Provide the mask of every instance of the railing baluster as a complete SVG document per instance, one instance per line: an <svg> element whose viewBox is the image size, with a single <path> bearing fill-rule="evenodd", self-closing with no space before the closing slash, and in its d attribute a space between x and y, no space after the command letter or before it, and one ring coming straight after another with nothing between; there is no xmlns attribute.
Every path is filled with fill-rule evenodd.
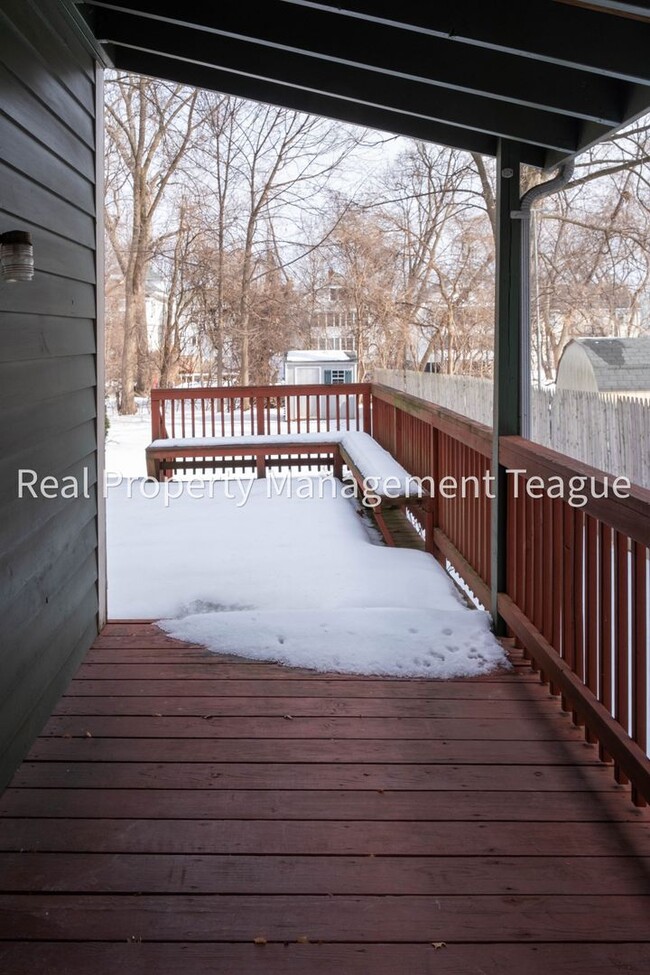
<svg viewBox="0 0 650 975"><path fill-rule="evenodd" d="M598 598L599 584L597 539L598 541L598 526L596 521L593 517L586 515L586 547L585 570L586 587L585 612L586 621L585 630L585 683L593 693L597 695L598 689L599 647L599 613ZM588 726L585 731L587 741L594 742L595 739Z"/></svg>
<svg viewBox="0 0 650 975"><path fill-rule="evenodd" d="M633 623L631 673L632 679L632 724L631 733L633 739L646 754L647 748L648 691L647 687L648 649L647 639L648 635L647 618L648 601L647 596L647 560L648 552L645 546L635 542L632 547L632 564L633 586L632 615ZM645 799L632 784L632 799L636 806L646 805Z"/></svg>
<svg viewBox="0 0 650 975"><path fill-rule="evenodd" d="M563 584L562 613L563 631L562 639L563 647L563 658L570 669L575 672L575 649L576 643L575 620L575 587L574 566L575 530L574 509L566 503L562 503L564 524L563 525L564 546L563 551ZM562 704L564 710L570 709L564 697Z"/></svg>
<svg viewBox="0 0 650 975"><path fill-rule="evenodd" d="M564 590L564 560L563 556L564 536L563 502L557 498L552 500L553 534L553 586L549 595L549 600L552 606L552 635L551 642L557 653L563 656L563 643L562 632L564 604L562 598ZM558 593L560 598L555 598Z"/></svg>
<svg viewBox="0 0 650 975"><path fill-rule="evenodd" d="M585 544L584 531L584 516L582 510L573 508L575 525L574 548L574 593L575 605L574 612L575 634L575 646L574 671L580 679L584 681L585 673L584 650L584 635L585 631L584 622L585 600L584 571L584 548Z"/></svg>
<svg viewBox="0 0 650 975"><path fill-rule="evenodd" d="M601 650L598 693L598 697L610 713L614 713L612 694L612 656L613 638L612 629L614 617L613 608L613 586L614 578L612 569L613 549L613 533L611 527L600 523L599 551L600 555L600 620ZM599 752L601 760L608 761L609 757L600 745Z"/></svg>
<svg viewBox="0 0 650 975"><path fill-rule="evenodd" d="M616 719L628 733L630 716L629 705L629 616L628 539L626 535L616 532L616 604L615 609L616 631ZM621 783L627 782L627 778L616 765L615 773L617 781Z"/></svg>

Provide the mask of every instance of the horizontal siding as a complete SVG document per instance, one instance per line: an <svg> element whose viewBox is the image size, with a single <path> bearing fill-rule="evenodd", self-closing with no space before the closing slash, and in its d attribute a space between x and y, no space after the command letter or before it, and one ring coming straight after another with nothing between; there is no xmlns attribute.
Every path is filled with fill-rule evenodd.
<svg viewBox="0 0 650 975"><path fill-rule="evenodd" d="M21 314L13 316L6 316L7 320L3 322L2 350L4 363L36 359L46 355L50 359L75 355L94 355L96 351L96 340L93 320L76 320L63 317Z"/></svg>
<svg viewBox="0 0 650 975"><path fill-rule="evenodd" d="M65 20L58 7L49 0L38 2L31 0L3 0L2 8L21 35L32 45L35 55L47 68L48 72L76 97L82 109L92 114L94 94L94 66L92 61L81 47L76 37L72 36Z"/></svg>
<svg viewBox="0 0 650 975"><path fill-rule="evenodd" d="M0 219L2 229L22 229L32 232L36 272L32 282L0 286L0 645L0 787L23 756L97 631L96 362L94 76L93 58L82 51L55 0L4 0L0 14L0 83L3 93L0 111ZM89 471L90 498L52 500L17 496L17 473L20 468L34 469L41 475L82 477L85 468Z"/></svg>
<svg viewBox="0 0 650 975"><path fill-rule="evenodd" d="M54 635L46 645L48 660L57 660L57 667L47 681L47 673L43 670L33 688L34 693L28 709L22 711L14 707L11 714L7 713L7 744L2 757L6 778L10 778L12 770L18 766L32 742L38 735L51 713L53 705L65 690L96 635L96 624L92 617L97 593L91 588L84 599L78 603L66 622L65 628L59 633Z"/></svg>
<svg viewBox="0 0 650 975"><path fill-rule="evenodd" d="M18 79L0 63L0 86L3 94L2 103L3 113L14 121L18 126L31 135L35 146L40 145L49 146L52 152L68 163L88 180L92 181L94 168L94 154L86 144L77 139L72 131L58 121L27 89L23 87Z"/></svg>
<svg viewBox="0 0 650 975"><path fill-rule="evenodd" d="M93 354L52 358L46 356L38 359L9 363L0 362L0 405L4 409L10 408L22 399L28 397L34 402L41 402L54 396L82 388L95 387L95 363Z"/></svg>
<svg viewBox="0 0 650 975"><path fill-rule="evenodd" d="M57 195L54 189L50 190L37 184L26 176L0 163L0 205L5 214L18 220L26 220L36 227L42 227L53 233L91 248L95 247L95 231L94 220L91 216ZM38 255L35 246L35 264L38 268L37 259Z"/></svg>
<svg viewBox="0 0 650 975"><path fill-rule="evenodd" d="M59 661L52 660L47 645L59 632L64 633L67 621L70 617L70 603L76 607L96 584L97 572L97 563L94 551L83 561L76 559L73 567L59 589L54 590L50 599L43 603L38 614L30 619L24 628L17 630L12 642L13 652L4 651L0 658L4 675L2 688L0 692L0 734L9 735L16 721L7 722L7 711L11 710L15 716L24 708L19 699L25 691L32 697L37 693L39 683L54 675Z"/></svg>
<svg viewBox="0 0 650 975"><path fill-rule="evenodd" d="M12 602L17 599L23 587L40 568L51 549L55 555L66 543L64 536L68 518L72 522L75 516L68 513L78 508L82 513L83 504L72 504L65 498L52 499L45 503L29 498L18 499L15 487L16 475L14 470L12 480L12 501L1 505L7 517L0 529L0 584L4 604L3 611L9 612ZM60 476L73 476L83 480L84 468L88 469L89 483L94 486L96 482L96 456L90 452L60 472ZM38 543L40 547L40 557L38 561L30 559L30 549ZM57 532L53 531L52 526L56 522ZM80 516L77 526L83 521Z"/></svg>
<svg viewBox="0 0 650 975"><path fill-rule="evenodd" d="M65 161L54 154L49 146L35 142L32 134L25 131L9 118L0 113L0 144L3 148L2 152L3 162L16 171L23 174L37 184L48 189L94 218L94 186L92 178L79 179L79 173Z"/></svg>
<svg viewBox="0 0 650 975"><path fill-rule="evenodd" d="M14 592L19 593L23 582L47 558L55 559L58 552L69 542L62 511L78 509L81 516L84 506L83 499L57 498L45 499L29 497L17 498L17 468L37 470L39 476L50 475L59 478L70 475L82 478L84 466L88 467L88 459L92 459L91 453L94 423L87 423L60 436L64 456L77 454L70 464L60 464L58 457L50 464L50 454L44 450L3 466L0 476L4 488L0 504L6 511L19 508L15 523L8 523L2 532L6 549L0 555L0 583L3 591L0 604L6 611L6 603ZM94 464L88 468L94 473Z"/></svg>
<svg viewBox="0 0 650 975"><path fill-rule="evenodd" d="M73 96L47 68L45 61L40 57L37 49L27 41L18 28L14 26L8 15L0 9L0 53L5 69L11 72L30 93L45 106L54 117L88 147L90 154L94 155L94 112L90 111Z"/></svg>
<svg viewBox="0 0 650 975"><path fill-rule="evenodd" d="M71 415L80 423L94 419L96 414L96 399L93 388L84 387L34 404L29 400L10 405L3 413L3 420L8 426L3 435L5 457L12 451L22 452L25 448L26 442L35 443L33 436L34 430L38 430L39 440L55 440L62 431L69 428Z"/></svg>

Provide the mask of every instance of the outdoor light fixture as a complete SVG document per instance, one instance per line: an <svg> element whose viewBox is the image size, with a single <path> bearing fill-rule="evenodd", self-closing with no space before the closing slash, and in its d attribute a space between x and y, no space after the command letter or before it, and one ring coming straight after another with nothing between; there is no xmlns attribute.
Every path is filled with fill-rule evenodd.
<svg viewBox="0 0 650 975"><path fill-rule="evenodd" d="M34 263L31 233L15 230L6 232L0 235L0 278L7 282L32 281L34 273Z"/></svg>

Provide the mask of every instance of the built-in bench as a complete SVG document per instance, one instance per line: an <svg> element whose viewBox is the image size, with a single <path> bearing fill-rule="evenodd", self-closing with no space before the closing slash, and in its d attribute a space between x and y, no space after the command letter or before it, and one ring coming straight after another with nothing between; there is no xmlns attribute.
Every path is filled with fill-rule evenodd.
<svg viewBox="0 0 650 975"><path fill-rule="evenodd" d="M361 432L354 432L344 435L339 444L340 462L347 468L358 485L366 504L372 507L374 515L386 544L394 545L392 533L384 518L384 511L391 508L408 506L417 516L425 530L426 548L432 551L433 527L433 500L420 482L415 479L369 434Z"/></svg>
<svg viewBox="0 0 650 975"><path fill-rule="evenodd" d="M322 433L251 435L228 437L161 438L153 441L146 450L148 475L158 480L171 476L175 471L207 467L224 469L229 464L234 468L243 467L252 457L258 477L265 477L267 465L287 466L287 458L296 458L301 465L331 466L334 475L342 480L344 465L350 473L366 506L372 508L379 527L387 543L392 545L392 539L383 517L383 509L408 505L418 510L424 522L430 517L431 501L427 493L396 460L367 433L360 431L328 431Z"/></svg>
<svg viewBox="0 0 650 975"><path fill-rule="evenodd" d="M339 445L345 431L330 431L322 433L249 435L230 437L159 438L155 440L146 448L147 472L150 477L161 480L171 476L177 471L204 469L244 469L254 467L258 477L265 477L267 465L271 462L276 466L292 466L286 464L286 458L298 458L305 466L316 464L322 466L328 462L333 466L335 475L340 475L340 462Z"/></svg>

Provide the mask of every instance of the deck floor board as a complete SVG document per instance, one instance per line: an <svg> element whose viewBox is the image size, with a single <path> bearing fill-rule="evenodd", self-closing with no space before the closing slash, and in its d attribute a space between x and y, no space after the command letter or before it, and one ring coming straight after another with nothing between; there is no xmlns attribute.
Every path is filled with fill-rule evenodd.
<svg viewBox="0 0 650 975"><path fill-rule="evenodd" d="M628 796L521 658L511 671L473 680L407 681L319 674L213 654L171 639L146 622L108 624L0 801L0 971L20 975L44 970L50 975L204 974L239 970L246 975L391 975L403 969L418 975L612 975L645 975L650 969L650 812L633 807Z"/></svg>

